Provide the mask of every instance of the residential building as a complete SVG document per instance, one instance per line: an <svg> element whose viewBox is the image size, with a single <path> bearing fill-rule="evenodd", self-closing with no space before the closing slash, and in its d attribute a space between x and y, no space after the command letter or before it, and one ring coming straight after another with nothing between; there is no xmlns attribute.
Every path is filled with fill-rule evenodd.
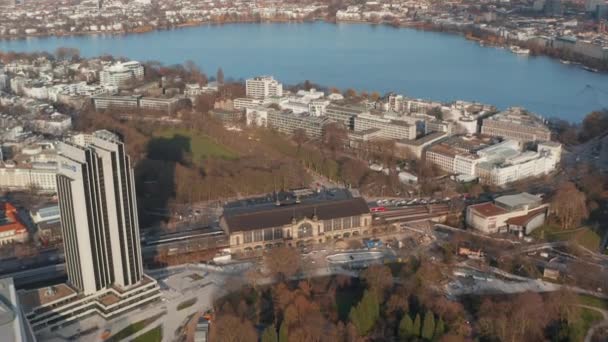
<svg viewBox="0 0 608 342"><path fill-rule="evenodd" d="M12 342L35 342L36 340L27 321L24 316L14 283L12 278L4 278L0 280L0 335L3 341Z"/></svg>
<svg viewBox="0 0 608 342"><path fill-rule="evenodd" d="M370 234L372 219L370 211L365 200L359 197L353 197L344 189L344 193L336 192L331 200L327 196L311 195L307 198L301 198L294 196L287 200L279 200L275 203L269 202L253 205L242 204L237 207L226 207L219 224L229 237L231 253L239 253L256 249L271 248L280 245L298 246L307 243L318 243L346 237Z"/></svg>
<svg viewBox="0 0 608 342"><path fill-rule="evenodd" d="M72 120L70 116L56 112L48 116L40 115L35 118L29 122L31 127L32 131L40 133L49 135L60 136L67 133L72 127Z"/></svg>
<svg viewBox="0 0 608 342"><path fill-rule="evenodd" d="M21 221L19 218L17 210L13 205L8 202L0 204L2 207L2 212L0 212L0 245L16 242L26 242L29 236L27 228Z"/></svg>
<svg viewBox="0 0 608 342"><path fill-rule="evenodd" d="M91 97L96 110L129 109L137 109L161 112L165 113L169 115L175 113L180 107L181 103L181 99L177 97L169 98L164 98L142 97L141 95L131 96L97 96Z"/></svg>
<svg viewBox="0 0 608 342"><path fill-rule="evenodd" d="M505 139L517 140L522 142L543 141L551 141L551 133L549 129L545 124L542 119L533 115L518 107L513 107L482 120L481 133L489 136L502 137Z"/></svg>
<svg viewBox="0 0 608 342"><path fill-rule="evenodd" d="M129 86L133 84L133 82L143 80L144 76L144 67L138 61L129 61L131 62L119 63L105 67L100 73L100 84L105 87L116 88L120 89Z"/></svg>
<svg viewBox="0 0 608 342"><path fill-rule="evenodd" d="M246 79L246 96L252 98L264 99L271 97L283 97L283 87L281 83L280 83L271 76L260 76L250 79Z"/></svg>
<svg viewBox="0 0 608 342"><path fill-rule="evenodd" d="M543 225L548 214L549 204L543 202L541 197L524 192L519 194L503 196L497 198L492 202L488 202L469 206L466 210L466 222L468 226L485 233L490 234L504 232L516 232L523 235L527 235L537 228Z"/></svg>

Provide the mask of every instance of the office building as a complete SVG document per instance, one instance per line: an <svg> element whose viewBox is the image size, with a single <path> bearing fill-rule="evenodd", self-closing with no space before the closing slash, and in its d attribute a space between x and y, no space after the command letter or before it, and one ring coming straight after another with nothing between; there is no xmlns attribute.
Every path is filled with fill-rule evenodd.
<svg viewBox="0 0 608 342"><path fill-rule="evenodd" d="M95 109L99 111L101 110L124 109L137 109L139 106L139 98L142 96L110 96L101 95L97 96L93 96L92 99Z"/></svg>
<svg viewBox="0 0 608 342"><path fill-rule="evenodd" d="M396 120L376 115L361 113L354 118L354 132L365 131L371 129L379 129L378 137L382 139L393 140L405 139L412 140L416 138L416 126L408 123L404 121Z"/></svg>
<svg viewBox="0 0 608 342"><path fill-rule="evenodd" d="M551 141L551 133L541 118L535 116L518 107L513 107L482 120L481 133L485 135L520 141L520 142Z"/></svg>
<svg viewBox="0 0 608 342"><path fill-rule="evenodd" d="M466 222L468 226L488 234L507 232L516 232L523 235L527 235L537 228L543 225L548 213L549 204L543 202L541 197L524 192L519 194L503 196L497 198L492 202L487 202L469 206L466 211Z"/></svg>
<svg viewBox="0 0 608 342"><path fill-rule="evenodd" d="M131 62L119 63L105 67L100 73L100 84L105 87L112 88L123 88L131 86L135 84L135 82L143 80L144 76L144 67L138 61L129 61Z"/></svg>
<svg viewBox="0 0 608 342"><path fill-rule="evenodd" d="M159 98L143 97L139 99L139 109L160 112L170 115L176 112L180 107L181 101L178 97L170 98Z"/></svg>
<svg viewBox="0 0 608 342"><path fill-rule="evenodd" d="M536 151L528 150L522 152L522 144L515 140L507 140L491 145L477 139L473 139L465 142L470 143L475 141L478 145L472 144L462 144L462 137L452 137L433 146L424 152L427 162L435 165L446 172L464 176L478 177L481 183L501 186L527 178L547 175L556 169L561 157L561 144L553 142L547 142L539 143Z"/></svg>
<svg viewBox="0 0 608 342"><path fill-rule="evenodd" d="M292 134L297 130L303 130L308 138L313 139L320 139L323 134L323 129L325 125L329 123L329 119L325 117L318 117L305 114L298 114L290 112L283 112L272 110L268 112L267 120L267 125L282 133L288 134Z"/></svg>
<svg viewBox="0 0 608 342"><path fill-rule="evenodd" d="M17 164L13 161L0 162L0 189L19 190L29 190L33 189L41 191L56 192L56 183L57 165L54 163L33 163Z"/></svg>
<svg viewBox="0 0 608 342"><path fill-rule="evenodd" d="M365 107L353 105L334 103L332 103L325 108L325 115L332 121L343 125L346 129L351 130L355 130L355 117L365 113L365 114L369 114L369 111Z"/></svg>
<svg viewBox="0 0 608 342"><path fill-rule="evenodd" d="M250 79L246 79L246 96L252 98L263 99L271 97L283 97L283 85L270 76L261 76Z"/></svg>

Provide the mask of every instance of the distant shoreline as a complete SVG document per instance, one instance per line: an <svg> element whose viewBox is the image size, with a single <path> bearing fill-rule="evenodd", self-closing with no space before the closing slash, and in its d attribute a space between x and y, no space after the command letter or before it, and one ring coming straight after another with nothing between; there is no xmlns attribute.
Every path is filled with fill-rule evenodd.
<svg viewBox="0 0 608 342"><path fill-rule="evenodd" d="M531 50L531 56L545 56L558 61L581 65L584 70L604 73L608 72L608 61L595 60L581 56L574 55L565 51L551 48L541 48L526 42L516 41L500 41L500 37L487 35L476 36L470 28L458 29L451 27L446 27L423 21L399 22L399 25L389 21L372 22L368 20L342 20L338 21L325 18L310 18L301 20L281 19L257 20L235 20L220 22L221 21L190 22L168 27L159 27L145 26L132 31L98 31L92 32L88 31L66 32L61 34L41 33L25 35L0 36L0 41L11 41L26 40L32 38L53 38L106 35L111 36L123 36L165 31L191 27L214 26L237 24L313 23L320 22L331 24L366 24L372 26L382 25L398 29L402 28L458 35L468 40L476 41L484 46L508 48L513 45Z"/></svg>

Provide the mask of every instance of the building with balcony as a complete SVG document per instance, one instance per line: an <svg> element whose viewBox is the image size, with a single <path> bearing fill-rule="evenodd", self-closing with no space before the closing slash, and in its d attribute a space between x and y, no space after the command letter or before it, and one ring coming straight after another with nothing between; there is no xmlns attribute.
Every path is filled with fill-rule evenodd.
<svg viewBox="0 0 608 342"><path fill-rule="evenodd" d="M246 96L250 98L264 99L271 97L283 97L283 87L281 83L280 83L271 76L260 76L246 80Z"/></svg>

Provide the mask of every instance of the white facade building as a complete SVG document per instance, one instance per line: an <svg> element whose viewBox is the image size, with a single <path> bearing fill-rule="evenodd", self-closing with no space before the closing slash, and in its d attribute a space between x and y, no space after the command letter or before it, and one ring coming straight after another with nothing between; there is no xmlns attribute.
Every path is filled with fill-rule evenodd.
<svg viewBox="0 0 608 342"><path fill-rule="evenodd" d="M113 88L121 88L136 80L143 80L144 76L144 67L137 60L124 63L118 63L114 65L105 67L100 74L100 82L102 86Z"/></svg>
<svg viewBox="0 0 608 342"><path fill-rule="evenodd" d="M134 286L143 279L143 271L133 171L123 143L112 133L105 131L99 131L90 136L82 135L75 137L73 142L62 142L59 146L60 156L57 183L67 271L69 284L85 295L91 295L114 286L124 289Z"/></svg>
<svg viewBox="0 0 608 342"><path fill-rule="evenodd" d="M246 96L253 98L260 98L262 99L270 97L283 97L283 85L270 76L261 76L250 79L246 79Z"/></svg>

